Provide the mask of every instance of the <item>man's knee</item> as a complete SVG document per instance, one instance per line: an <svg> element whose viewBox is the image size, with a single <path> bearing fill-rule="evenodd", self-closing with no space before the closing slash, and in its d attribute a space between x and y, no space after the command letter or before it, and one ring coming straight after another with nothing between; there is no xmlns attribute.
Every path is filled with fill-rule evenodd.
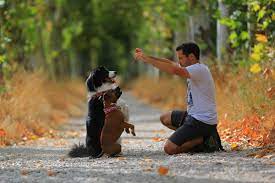
<svg viewBox="0 0 275 183"><path fill-rule="evenodd" d="M160 120L163 125L168 126L166 125L171 125L171 112L167 112L169 113L162 114L160 117Z"/></svg>
<svg viewBox="0 0 275 183"><path fill-rule="evenodd" d="M167 140L164 146L164 150L166 154L170 155L177 154L177 150L178 146L169 140Z"/></svg>

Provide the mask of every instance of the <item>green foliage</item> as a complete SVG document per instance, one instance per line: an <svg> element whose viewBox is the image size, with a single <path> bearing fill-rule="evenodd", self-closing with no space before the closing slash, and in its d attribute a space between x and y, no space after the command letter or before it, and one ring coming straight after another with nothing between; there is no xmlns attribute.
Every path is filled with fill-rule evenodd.
<svg viewBox="0 0 275 183"><path fill-rule="evenodd" d="M62 78L68 76L85 76L90 69L98 65L104 65L112 69L116 69L123 75L127 74L132 75L137 69L131 66L132 52L135 47L143 47L147 53L172 58L175 42L188 41L189 37L181 35L188 35L190 27L189 18L200 19L207 17L209 28L198 29L197 23L194 24L195 40L200 46L203 54L215 54L216 42L216 20L218 19L229 28L230 32L228 41L236 59L241 65L248 65L259 64L257 68L262 67L262 61L271 59L265 55L274 43L275 17L275 4L273 0L224 0L228 7L230 16L221 18L217 0L200 1L186 0L162 0L158 1L152 0L128 1L124 0L108 0L104 1L94 0L45 0L0 0L0 77L9 77L17 68L22 66L26 69L43 69L48 72L51 78ZM180 40L175 41L177 33L181 34ZM259 51L261 44L264 48Z"/></svg>
<svg viewBox="0 0 275 183"><path fill-rule="evenodd" d="M238 62L242 65L250 66L250 72L257 73L261 71L261 67L267 65L265 61L271 58L267 56L273 44L274 47L274 31L275 27L274 20L274 16L275 2L272 0L226 0L225 3L229 7L230 13L229 17L218 18L222 24L226 25L230 29L230 34L228 40L236 55L244 57L248 54L243 53L249 53L250 55L246 62ZM233 57L232 59L237 59Z"/></svg>
<svg viewBox="0 0 275 183"><path fill-rule="evenodd" d="M0 23L0 54L1 58L0 67L1 76L7 72L12 73L18 64L28 69L37 69L42 68L48 71L50 78L69 76L72 75L86 75L91 68L97 65L104 65L117 68L121 71L125 71L128 64L126 60L130 58L130 51L133 47L136 31L140 21L135 18L140 15L140 8L138 3L125 1L112 0L104 2L93 0L88 1L84 0L75 1L73 0L52 0L48 1L38 0L22 0L6 1L0 0L0 12L1 16Z"/></svg>

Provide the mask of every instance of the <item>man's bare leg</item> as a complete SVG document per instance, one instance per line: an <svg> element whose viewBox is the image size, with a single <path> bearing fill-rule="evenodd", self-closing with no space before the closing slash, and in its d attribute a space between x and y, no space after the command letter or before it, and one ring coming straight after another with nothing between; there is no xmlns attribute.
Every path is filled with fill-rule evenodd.
<svg viewBox="0 0 275 183"><path fill-rule="evenodd" d="M180 146L179 146L175 144L169 140L167 140L164 147L164 151L169 155L171 155L176 154L189 152L191 149L197 145L202 144L203 142L203 137L199 137L197 138L186 142Z"/></svg>
<svg viewBox="0 0 275 183"><path fill-rule="evenodd" d="M169 129L176 130L177 128L172 125L171 119L172 111L165 113L160 116L160 120L164 126L168 127Z"/></svg>

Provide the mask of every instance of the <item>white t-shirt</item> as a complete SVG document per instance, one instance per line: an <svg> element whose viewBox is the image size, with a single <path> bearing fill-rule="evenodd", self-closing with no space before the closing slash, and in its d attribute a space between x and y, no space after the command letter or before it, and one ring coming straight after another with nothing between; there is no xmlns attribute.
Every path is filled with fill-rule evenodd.
<svg viewBox="0 0 275 183"><path fill-rule="evenodd" d="M189 115L202 122L212 125L217 124L217 117L215 97L215 91L214 82L211 73L206 65L198 63L187 67L186 68L190 75L190 78L187 79L187 111Z"/></svg>

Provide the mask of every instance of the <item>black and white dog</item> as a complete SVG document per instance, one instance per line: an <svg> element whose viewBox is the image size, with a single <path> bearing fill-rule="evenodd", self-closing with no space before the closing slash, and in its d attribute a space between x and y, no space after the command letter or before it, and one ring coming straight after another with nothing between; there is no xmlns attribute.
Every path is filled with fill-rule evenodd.
<svg viewBox="0 0 275 183"><path fill-rule="evenodd" d="M114 78L115 79L117 72L115 71L110 71L106 69L107 68L101 66L92 71L86 81L86 85L88 89L88 99L96 93L103 92L108 90L117 88L118 86L115 82ZM124 115L126 123L127 122L129 122L129 110L128 106L123 99L119 98L118 102L117 100L117 105L119 106L121 110Z"/></svg>
<svg viewBox="0 0 275 183"><path fill-rule="evenodd" d="M103 96L104 91L120 89L115 83L116 71L109 71L104 67L99 67L92 71L86 81L86 85L88 90L88 115L86 121L86 128L87 132L86 137L86 146L82 145L75 145L69 153L69 157L85 157L89 156L95 158L102 157L103 153L100 142L101 131L104 125L105 117L104 111ZM125 102L121 102L116 105L120 106L123 113L127 123L129 118L128 107Z"/></svg>
<svg viewBox="0 0 275 183"><path fill-rule="evenodd" d="M115 88L116 86L114 78L116 77L116 71L110 71L106 69L107 68L101 66L101 67L96 68L95 70L91 72L86 81L86 85L90 96L92 93L92 95L96 92L102 92L111 89Z"/></svg>

